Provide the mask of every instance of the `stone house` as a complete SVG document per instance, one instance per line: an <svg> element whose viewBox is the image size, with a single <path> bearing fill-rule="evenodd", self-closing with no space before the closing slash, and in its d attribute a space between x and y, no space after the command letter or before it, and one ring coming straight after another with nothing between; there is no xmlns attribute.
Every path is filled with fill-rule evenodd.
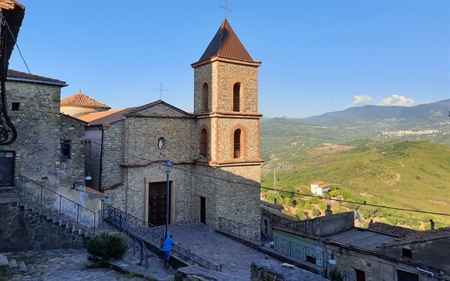
<svg viewBox="0 0 450 281"><path fill-rule="evenodd" d="M199 60L191 65L194 69L194 113L189 113L160 100L136 107L111 111L102 110L77 117L87 123L85 128L86 148L86 168L93 181L87 184L104 192L110 197L113 206L155 225L165 224L166 208L168 206L170 223L196 220L216 229L221 219L242 223L260 230L260 166L263 162L259 155L259 123L262 116L258 111L258 68L261 63L253 60L225 18L209 45ZM168 178L163 164L169 160L174 164ZM82 104L74 97L69 97L73 103L65 103L63 107L72 107L75 103ZM169 192L166 192L167 178L169 182ZM166 198L170 203L166 207Z"/></svg>
<svg viewBox="0 0 450 281"><path fill-rule="evenodd" d="M59 105L61 88L67 86L66 82L55 79L9 70L6 82L6 106L9 110L8 114L17 132L17 137L13 143L6 145L0 145L0 156L2 158L0 186L14 186L14 178L20 175L56 187L61 183L72 184L75 180L84 178L84 144L83 123L71 117L60 113Z"/></svg>
<svg viewBox="0 0 450 281"><path fill-rule="evenodd" d="M441 250L449 247L450 235L450 228L426 231L414 231L395 226L380 227L380 223L373 227L365 228L354 228L355 212L348 212L304 221L288 223L274 228L274 246L275 250L303 261L307 269L325 275L335 267L346 280L367 281L383 280L387 281L434 280L448 280L449 271L446 252Z"/></svg>

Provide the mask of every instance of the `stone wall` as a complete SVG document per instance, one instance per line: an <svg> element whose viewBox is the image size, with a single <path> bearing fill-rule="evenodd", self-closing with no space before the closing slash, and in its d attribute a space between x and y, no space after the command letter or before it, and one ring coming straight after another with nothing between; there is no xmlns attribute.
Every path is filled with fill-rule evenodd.
<svg viewBox="0 0 450 281"><path fill-rule="evenodd" d="M77 233L53 223L42 216L30 211L26 211L15 203L8 204L0 204L0 252L34 251L41 250L79 248L84 248L87 244L87 239Z"/></svg>
<svg viewBox="0 0 450 281"><path fill-rule="evenodd" d="M254 261L251 266L251 281L324 281L328 280L321 276L302 269L297 268L288 264L280 264L273 261L263 260Z"/></svg>
<svg viewBox="0 0 450 281"><path fill-rule="evenodd" d="M71 185L78 180L85 180L84 165L84 123L74 118L67 115L61 115L61 119L60 140L69 140L71 146L70 150L71 154L69 158L61 158L61 168L59 172L59 180L60 184L66 184Z"/></svg>
<svg viewBox="0 0 450 281"><path fill-rule="evenodd" d="M59 109L60 95L61 86L56 86L19 82L7 81L6 86L6 104L10 109L12 102L20 103L18 111L9 111L9 115L13 124L16 128L18 135L16 141L10 145L0 146L0 150L15 152L15 175L22 175L34 180L42 181L53 186L58 186L58 173L60 169L60 123L61 121Z"/></svg>
<svg viewBox="0 0 450 281"><path fill-rule="evenodd" d="M349 230L354 228L354 211L336 214L329 216L325 216L312 219L289 223L287 227L293 230L318 237L329 235Z"/></svg>
<svg viewBox="0 0 450 281"><path fill-rule="evenodd" d="M251 226L256 229L260 229L260 205L259 194L260 190L259 181L259 166L237 166L216 168L197 165L193 171L195 194L195 201L192 206L192 210L199 217L200 196L206 197L206 224L212 228L217 228L218 218L222 217Z"/></svg>

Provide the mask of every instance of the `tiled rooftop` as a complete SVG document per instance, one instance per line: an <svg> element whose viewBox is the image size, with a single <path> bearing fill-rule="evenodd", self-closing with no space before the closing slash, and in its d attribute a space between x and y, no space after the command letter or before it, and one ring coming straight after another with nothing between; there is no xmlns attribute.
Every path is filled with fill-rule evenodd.
<svg viewBox="0 0 450 281"><path fill-rule="evenodd" d="M64 81L59 80L36 75L22 72L9 69L7 75L7 80L16 81L21 81L37 83L46 84L54 84L62 86L62 87L67 86L66 82Z"/></svg>
<svg viewBox="0 0 450 281"><path fill-rule="evenodd" d="M397 237L404 237L410 234L417 232L417 231L412 229L396 226L389 225L384 223L376 222L374 222L369 224L368 228L369 230L390 235Z"/></svg>
<svg viewBox="0 0 450 281"><path fill-rule="evenodd" d="M74 107L87 108L106 109L106 110L110 109L110 107L95 100L84 94L83 94L80 89L79 93L76 94L61 100L60 105L62 107Z"/></svg>
<svg viewBox="0 0 450 281"><path fill-rule="evenodd" d="M436 230L417 231L406 236L401 238L396 239L393 241L388 242L390 243L385 243L381 246L387 247L401 245L416 243L426 242L428 241L440 239L450 239L450 227L445 227L447 228L434 229Z"/></svg>
<svg viewBox="0 0 450 281"><path fill-rule="evenodd" d="M230 59L238 60L248 62L254 62L253 60L239 39L231 27L227 19L224 19L219 29L205 51L201 57L199 62L215 57L225 58Z"/></svg>

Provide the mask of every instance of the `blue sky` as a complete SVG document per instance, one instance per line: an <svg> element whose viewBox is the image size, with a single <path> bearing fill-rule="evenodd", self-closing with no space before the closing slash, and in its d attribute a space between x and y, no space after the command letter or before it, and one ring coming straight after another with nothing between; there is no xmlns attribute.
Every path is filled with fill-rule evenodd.
<svg viewBox="0 0 450 281"><path fill-rule="evenodd" d="M259 112L268 117L306 117L366 104L411 106L450 98L450 45L450 2L446 0L393 1L389 0L305 1L297 0L247 1L229 0L228 21L254 60L263 61L259 71ZM190 65L198 60L215 34L224 18L225 1L174 1L130 0L126 1L76 0L19 0L26 8L25 18L18 38L18 43L23 59L16 48L10 61L10 69L28 72L25 62L33 74L65 81L70 85L62 89L62 99L80 91L114 109L142 105L160 99L160 86L162 82L162 100L189 112L193 112L193 70Z"/></svg>

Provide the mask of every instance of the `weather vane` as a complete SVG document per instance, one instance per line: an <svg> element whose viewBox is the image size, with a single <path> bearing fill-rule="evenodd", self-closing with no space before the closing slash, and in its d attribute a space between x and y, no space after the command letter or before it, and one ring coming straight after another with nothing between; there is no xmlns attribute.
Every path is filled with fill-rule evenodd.
<svg viewBox="0 0 450 281"><path fill-rule="evenodd" d="M219 7L225 10L225 18L227 18L227 16L228 12L232 12L231 8L230 10L228 4L228 0L225 1L225 6L221 6Z"/></svg>

